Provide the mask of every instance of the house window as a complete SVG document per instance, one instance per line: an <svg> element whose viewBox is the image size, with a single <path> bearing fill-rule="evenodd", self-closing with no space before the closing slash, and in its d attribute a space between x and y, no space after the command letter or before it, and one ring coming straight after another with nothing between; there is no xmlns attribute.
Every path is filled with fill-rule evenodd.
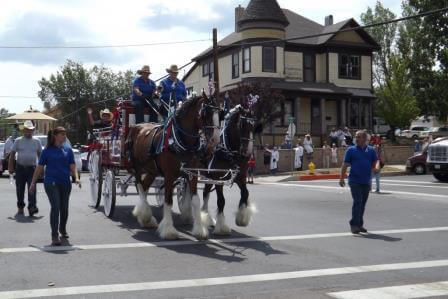
<svg viewBox="0 0 448 299"><path fill-rule="evenodd" d="M248 48L244 48L243 53L243 73L247 73L251 72L251 49L249 46Z"/></svg>
<svg viewBox="0 0 448 299"><path fill-rule="evenodd" d="M305 82L315 82L315 55L311 54L304 54L303 61L304 83Z"/></svg>
<svg viewBox="0 0 448 299"><path fill-rule="evenodd" d="M361 65L361 57L358 55L339 54L339 78L346 79L355 79L360 80L361 78L361 71L360 73Z"/></svg>
<svg viewBox="0 0 448 299"><path fill-rule="evenodd" d="M271 72L275 73L276 71L276 48L274 47L268 46L270 47L263 47L262 58L262 71L265 72Z"/></svg>
<svg viewBox="0 0 448 299"><path fill-rule="evenodd" d="M278 105L277 107L277 111L281 112L281 117L277 118L274 123L276 126L281 127L285 127L289 126L289 121L291 117L294 117L294 105L292 100L285 100L285 101L282 105Z"/></svg>
<svg viewBox="0 0 448 299"><path fill-rule="evenodd" d="M239 52L237 52L232 54L232 79L238 78L239 76Z"/></svg>
<svg viewBox="0 0 448 299"><path fill-rule="evenodd" d="M214 81L214 63L212 60L209 64L209 80Z"/></svg>
<svg viewBox="0 0 448 299"><path fill-rule="evenodd" d="M202 73L203 77L205 77L209 75L209 63L207 62L208 63L204 63L202 66Z"/></svg>

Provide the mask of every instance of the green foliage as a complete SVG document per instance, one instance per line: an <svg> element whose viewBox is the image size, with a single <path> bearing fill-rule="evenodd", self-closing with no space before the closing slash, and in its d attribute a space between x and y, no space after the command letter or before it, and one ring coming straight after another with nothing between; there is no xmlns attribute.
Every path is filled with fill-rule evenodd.
<svg viewBox="0 0 448 299"><path fill-rule="evenodd" d="M49 78L43 78L38 82L40 87L39 96L44 103L45 108L50 109L56 107L59 112L56 117L59 121L59 125L64 125L68 130L72 140L78 142L83 142L86 137L86 132L89 127L85 107L92 107L96 112L106 107L110 109L116 105L114 99L121 97L129 97L131 89L133 76L132 71L121 72L115 73L110 69L103 66L95 66L89 69L85 67L80 63L68 60L60 69L56 74L52 74Z"/></svg>
<svg viewBox="0 0 448 299"><path fill-rule="evenodd" d="M410 125L410 122L418 116L420 112L416 99L413 94L413 90L409 80L410 76L408 67L404 61L404 60L396 56L391 56L389 62L390 76L386 81L384 85L376 89L377 101L377 106L378 112L391 127L392 129L399 128L404 128Z"/></svg>

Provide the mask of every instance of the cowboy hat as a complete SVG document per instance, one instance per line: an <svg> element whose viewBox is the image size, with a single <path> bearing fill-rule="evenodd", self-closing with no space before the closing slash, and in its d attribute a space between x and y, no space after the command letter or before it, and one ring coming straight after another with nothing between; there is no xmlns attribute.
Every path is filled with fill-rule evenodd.
<svg viewBox="0 0 448 299"><path fill-rule="evenodd" d="M23 125L23 129L34 130L35 128L35 127L32 121L30 120L26 120L28 121L25 121Z"/></svg>
<svg viewBox="0 0 448 299"><path fill-rule="evenodd" d="M105 109L100 111L100 116L102 116L104 114L109 114L111 118L112 119L114 115L108 108Z"/></svg>
<svg viewBox="0 0 448 299"><path fill-rule="evenodd" d="M171 65L170 68L168 68L165 70L169 73L179 73L179 70L177 65Z"/></svg>
<svg viewBox="0 0 448 299"><path fill-rule="evenodd" d="M151 74L150 67L148 65L144 65L141 69L137 71L137 74L142 75L140 74L146 73Z"/></svg>

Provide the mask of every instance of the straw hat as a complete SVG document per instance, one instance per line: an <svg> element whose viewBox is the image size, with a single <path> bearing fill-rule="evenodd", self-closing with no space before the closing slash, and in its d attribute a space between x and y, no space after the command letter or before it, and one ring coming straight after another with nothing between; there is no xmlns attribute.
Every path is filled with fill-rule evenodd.
<svg viewBox="0 0 448 299"><path fill-rule="evenodd" d="M168 68L165 70L169 73L179 73L179 69L177 65L171 65L170 68Z"/></svg>
<svg viewBox="0 0 448 299"><path fill-rule="evenodd" d="M35 127L32 121L30 120L26 120L28 121L25 121L23 125L23 129L34 130L35 128Z"/></svg>
<svg viewBox="0 0 448 299"><path fill-rule="evenodd" d="M114 114L111 112L110 111L107 107L106 109L100 111L100 115L103 116L105 114L109 114L111 119L113 118Z"/></svg>
<svg viewBox="0 0 448 299"><path fill-rule="evenodd" d="M146 73L151 74L150 67L148 65L144 65L141 69L137 71L137 74L142 75L140 74Z"/></svg>

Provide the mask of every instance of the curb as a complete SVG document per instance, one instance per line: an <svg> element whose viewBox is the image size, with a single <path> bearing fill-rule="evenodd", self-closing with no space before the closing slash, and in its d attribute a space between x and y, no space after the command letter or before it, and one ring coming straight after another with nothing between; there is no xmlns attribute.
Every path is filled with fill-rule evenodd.
<svg viewBox="0 0 448 299"><path fill-rule="evenodd" d="M340 174L322 174L318 175L301 175L291 176L282 180L278 181L280 182L301 181L310 181L321 180L336 179L340 179ZM405 171L398 171L396 172L389 172L383 173L382 172L381 177L386 177L399 176L405 175L409 174ZM344 176L347 177L348 175Z"/></svg>

